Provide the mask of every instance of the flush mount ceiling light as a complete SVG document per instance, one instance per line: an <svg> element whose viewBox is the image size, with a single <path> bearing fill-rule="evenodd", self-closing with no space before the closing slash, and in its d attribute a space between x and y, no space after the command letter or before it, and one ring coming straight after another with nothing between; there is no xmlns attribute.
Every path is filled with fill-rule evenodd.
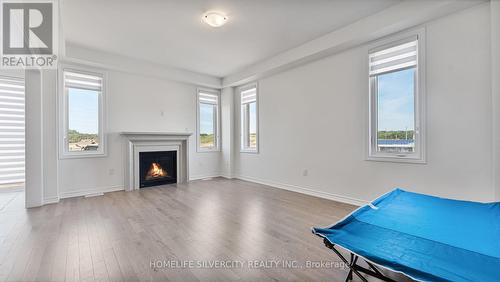
<svg viewBox="0 0 500 282"><path fill-rule="evenodd" d="M207 24L213 27L219 27L223 25L227 22L228 18L223 14L219 12L210 11L203 14L202 20Z"/></svg>

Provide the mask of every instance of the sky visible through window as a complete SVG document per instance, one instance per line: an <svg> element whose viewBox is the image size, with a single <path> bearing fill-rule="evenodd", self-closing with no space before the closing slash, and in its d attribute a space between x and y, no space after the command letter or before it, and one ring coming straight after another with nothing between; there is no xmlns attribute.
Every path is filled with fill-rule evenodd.
<svg viewBox="0 0 500 282"><path fill-rule="evenodd" d="M256 133L256 102L254 102L249 104L249 117L250 115L249 122L249 129L250 133Z"/></svg>
<svg viewBox="0 0 500 282"><path fill-rule="evenodd" d="M214 114L212 105L202 103L200 106L200 133L210 134L214 134L214 125L213 120ZM249 108L250 112L250 116L254 118L250 118L250 132L253 133L257 132L256 122L257 110L256 103L251 103Z"/></svg>
<svg viewBox="0 0 500 282"><path fill-rule="evenodd" d="M378 131L395 131L414 130L414 78L415 68L384 74L378 76Z"/></svg>
<svg viewBox="0 0 500 282"><path fill-rule="evenodd" d="M69 129L78 131L79 133L98 134L98 93L97 91L68 88L68 125Z"/></svg>
<svg viewBox="0 0 500 282"><path fill-rule="evenodd" d="M214 105L201 103L200 106L200 133L203 134L207 134L209 135L214 134Z"/></svg>

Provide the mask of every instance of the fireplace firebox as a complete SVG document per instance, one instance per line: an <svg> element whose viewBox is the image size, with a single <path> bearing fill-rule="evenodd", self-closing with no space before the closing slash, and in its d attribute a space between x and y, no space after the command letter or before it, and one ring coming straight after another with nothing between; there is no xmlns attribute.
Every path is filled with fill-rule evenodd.
<svg viewBox="0 0 500 282"><path fill-rule="evenodd" d="M139 185L140 188L175 183L177 183L177 151L156 151L154 152L139 152L139 174L140 178Z"/></svg>

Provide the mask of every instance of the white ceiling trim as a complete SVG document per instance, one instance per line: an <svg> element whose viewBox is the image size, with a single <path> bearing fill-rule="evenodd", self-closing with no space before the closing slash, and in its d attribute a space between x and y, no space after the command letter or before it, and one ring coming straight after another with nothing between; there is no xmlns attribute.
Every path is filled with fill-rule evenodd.
<svg viewBox="0 0 500 282"><path fill-rule="evenodd" d="M253 65L240 72L226 76L222 80L222 86L227 87L238 86L276 73L281 72L306 63L334 54L353 47L424 23L429 21L473 6L485 2L484 0L466 0L462 1L448 0L439 1L431 0L423 1L405 1L399 4L390 7L376 14L369 16L349 25L332 32L328 34Z"/></svg>
<svg viewBox="0 0 500 282"><path fill-rule="evenodd" d="M146 76L176 81L210 88L221 89L221 78L180 69L152 63L116 54L101 51L81 46L70 42L66 42L64 50L64 54L62 60L65 63L72 63L97 67L105 69Z"/></svg>

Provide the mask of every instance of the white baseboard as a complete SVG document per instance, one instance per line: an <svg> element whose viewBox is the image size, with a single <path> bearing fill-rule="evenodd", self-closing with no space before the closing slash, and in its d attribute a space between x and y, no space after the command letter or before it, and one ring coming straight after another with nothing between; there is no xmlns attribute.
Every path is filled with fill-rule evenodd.
<svg viewBox="0 0 500 282"><path fill-rule="evenodd" d="M309 187L301 187L296 185L281 183L273 181L238 175L232 175L220 174L214 173L216 174L211 174L191 176L189 180L198 180L207 178L222 177L229 179L238 179L261 184L277 188L300 193L308 195L331 200L354 205L359 206L365 205L369 203L369 201L354 198L325 192ZM50 197L44 199L43 204L57 203L60 199L83 196L89 196L124 190L123 185L119 185L115 186L98 188L74 191L62 192L59 197Z"/></svg>
<svg viewBox="0 0 500 282"><path fill-rule="evenodd" d="M222 175L219 173L212 173L214 174L209 174L197 175L191 176L189 177L189 181L198 180L209 178L221 177L220 176Z"/></svg>
<svg viewBox="0 0 500 282"><path fill-rule="evenodd" d="M70 198L75 197L85 196L89 195L93 195L101 193L105 193L119 191L125 190L123 185L115 185L117 186L102 187L100 188L88 189L73 191L61 192L60 195L60 199Z"/></svg>
<svg viewBox="0 0 500 282"><path fill-rule="evenodd" d="M222 174L218 176L228 179L235 179L235 176L234 175L222 173Z"/></svg>
<svg viewBox="0 0 500 282"><path fill-rule="evenodd" d="M96 197L102 196L105 194L102 192L95 192L97 193L88 194L83 197L87 198Z"/></svg>
<svg viewBox="0 0 500 282"><path fill-rule="evenodd" d="M44 198L43 203L43 205L58 203L60 200L61 199L57 196L53 196L55 197L50 197Z"/></svg>
<svg viewBox="0 0 500 282"><path fill-rule="evenodd" d="M367 204L370 202L363 200L354 198L320 191L316 189L311 188L307 188L294 185L281 183L267 180L259 179L251 177L243 176L235 176L235 178L247 181L261 184L277 188L304 194L317 197L331 200L349 204L358 206L362 206Z"/></svg>
<svg viewBox="0 0 500 282"><path fill-rule="evenodd" d="M40 207L44 205L44 203L40 201L41 202L37 201L32 201L30 202L26 201L25 204L26 208L33 208Z"/></svg>

